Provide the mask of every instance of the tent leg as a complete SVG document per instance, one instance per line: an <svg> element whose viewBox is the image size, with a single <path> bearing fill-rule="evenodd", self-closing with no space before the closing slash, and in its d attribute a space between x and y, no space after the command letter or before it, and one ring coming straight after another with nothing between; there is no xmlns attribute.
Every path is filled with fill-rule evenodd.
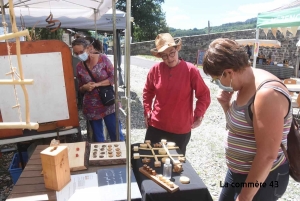
<svg viewBox="0 0 300 201"><path fill-rule="evenodd" d="M253 56L254 54L253 59L253 68L256 68L256 63L257 55L254 50L254 52ZM259 30L257 27L256 32L255 44L256 43L257 43L259 39Z"/></svg>
<svg viewBox="0 0 300 201"><path fill-rule="evenodd" d="M127 175L126 173L127 189L127 201L131 201L131 132L131 109L130 105L131 105L130 84L130 48L131 28L131 0L126 0L126 32L125 37L126 35L125 42L125 68L124 68L127 75L126 77L125 86L126 84L125 93L125 97L127 98L127 102L126 109L127 107L126 122L126 146L127 150L126 157L126 169Z"/></svg>
<svg viewBox="0 0 300 201"><path fill-rule="evenodd" d="M294 71L295 69L295 77L298 78L299 66L299 61L300 63L299 58L299 47L297 47L297 50L295 55L297 59L296 58L296 63L295 67Z"/></svg>

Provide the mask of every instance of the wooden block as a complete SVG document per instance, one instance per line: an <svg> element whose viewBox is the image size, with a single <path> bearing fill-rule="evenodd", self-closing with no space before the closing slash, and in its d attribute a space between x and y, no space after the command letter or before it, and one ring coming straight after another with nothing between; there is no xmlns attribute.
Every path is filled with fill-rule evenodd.
<svg viewBox="0 0 300 201"><path fill-rule="evenodd" d="M47 131L56 130L57 128L57 122L51 122L47 123L43 123L39 124L39 127L37 131L40 132Z"/></svg>
<svg viewBox="0 0 300 201"><path fill-rule="evenodd" d="M140 169L139 167L139 171L149 178L156 183L166 190L171 193L176 192L179 188L180 187L175 184L174 183L173 187L171 187L166 183L165 183L158 178L158 176L155 176L146 171L142 166Z"/></svg>
<svg viewBox="0 0 300 201"><path fill-rule="evenodd" d="M40 153L43 171L43 172L45 187L52 190L60 191L65 185L69 183L71 179L70 175L70 171L68 155L68 150L67 146L58 146L56 147L49 147L44 150Z"/></svg>
<svg viewBox="0 0 300 201"><path fill-rule="evenodd" d="M85 140L84 142L70 143L61 143L61 145L69 147L68 148L68 154L70 169L71 172L76 171L83 170L87 169L85 162L86 143Z"/></svg>

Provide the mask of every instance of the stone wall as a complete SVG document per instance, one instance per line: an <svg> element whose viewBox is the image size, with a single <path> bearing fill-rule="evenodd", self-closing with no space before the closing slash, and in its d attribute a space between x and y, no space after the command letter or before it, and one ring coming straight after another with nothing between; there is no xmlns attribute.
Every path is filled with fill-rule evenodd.
<svg viewBox="0 0 300 201"><path fill-rule="evenodd" d="M229 32L200 35L181 37L182 41L182 48L178 55L185 60L190 62L195 63L197 56L197 50L206 50L211 42L215 39L218 38L243 39L255 39L255 29L249 29L245 30ZM277 32L277 40L281 42L281 48L274 48L260 47L260 51L267 57L271 56L273 60L279 63L283 63L283 59L288 59L291 66L296 66L296 43L298 42L300 35L299 29L295 38L290 32L285 37L279 32ZM148 41L135 43L131 44L131 55L150 55L150 49L155 48L154 41ZM268 32L267 39L263 30L260 30L259 38L261 39L276 40L271 31Z"/></svg>

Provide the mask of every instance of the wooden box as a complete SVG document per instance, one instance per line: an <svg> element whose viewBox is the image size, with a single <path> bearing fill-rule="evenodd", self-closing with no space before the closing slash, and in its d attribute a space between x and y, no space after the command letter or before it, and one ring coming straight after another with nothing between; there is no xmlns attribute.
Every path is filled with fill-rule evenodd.
<svg viewBox="0 0 300 201"><path fill-rule="evenodd" d="M70 170L68 156L68 150L67 146L58 146L56 147L49 147L44 150L40 153L43 171L43 172L45 187L52 190L60 191L65 185L69 183L71 179L70 174Z"/></svg>

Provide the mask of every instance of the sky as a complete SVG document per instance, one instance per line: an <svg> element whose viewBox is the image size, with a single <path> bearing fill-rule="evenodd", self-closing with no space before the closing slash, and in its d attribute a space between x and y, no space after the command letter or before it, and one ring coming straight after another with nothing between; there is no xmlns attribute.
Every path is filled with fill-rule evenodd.
<svg viewBox="0 0 300 201"><path fill-rule="evenodd" d="M295 1L296 0L248 0L250 1L242 0L165 0L165 3L162 4L162 8L166 15L166 20L169 27L180 29L192 29L196 28L200 29L208 26L208 21L210 21L210 26L216 26L227 23L240 21L244 21L251 18L257 17L258 13L269 11L279 7L285 4Z"/></svg>

